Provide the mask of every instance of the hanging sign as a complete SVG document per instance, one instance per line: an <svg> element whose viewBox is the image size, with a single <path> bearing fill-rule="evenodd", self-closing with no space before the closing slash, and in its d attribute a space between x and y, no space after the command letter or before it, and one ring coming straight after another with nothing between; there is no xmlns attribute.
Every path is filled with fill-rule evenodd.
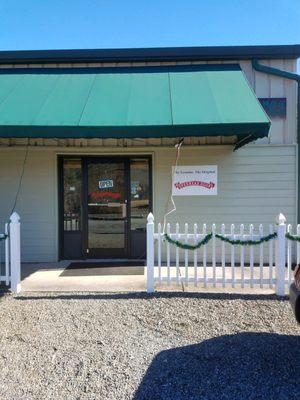
<svg viewBox="0 0 300 400"><path fill-rule="evenodd" d="M172 168L172 196L183 196L206 195L217 195L217 165L201 165L199 166L179 166Z"/></svg>

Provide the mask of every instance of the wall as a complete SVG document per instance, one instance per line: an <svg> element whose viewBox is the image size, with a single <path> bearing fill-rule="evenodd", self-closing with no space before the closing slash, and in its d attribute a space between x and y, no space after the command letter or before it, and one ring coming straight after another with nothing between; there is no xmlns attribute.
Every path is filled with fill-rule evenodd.
<svg viewBox="0 0 300 400"><path fill-rule="evenodd" d="M249 146L232 153L232 147L219 146L206 148L201 147L192 149L183 147L179 165L199 165L214 164L218 165L218 196L174 197L177 208L177 213L173 213L170 220L175 222L204 223L228 224L235 223L254 224L262 223L267 224L274 223L276 215L282 212L286 214L288 221L294 223L296 217L295 212L296 201L295 180L296 167L295 160L295 146ZM170 167L174 161L174 150L168 150L158 149L155 154L155 170L158 172L154 178L155 186L155 210L156 220L162 219L169 188L170 178Z"/></svg>
<svg viewBox="0 0 300 400"><path fill-rule="evenodd" d="M277 213L283 212L290 223L295 223L296 215L296 145L250 145L232 153L232 146L183 146L179 165L217 164L219 172L218 187L218 196L190 197L176 198L177 212L171 216L170 221L211 224L232 223L262 223L266 224L274 223ZM174 147L123 148L121 151L114 148L95 147L91 149L71 147L62 149L54 147L30 147L21 190L16 209L20 214L22 223L22 261L56 261L58 256L58 215L56 154L153 154L153 181L154 213L156 222L162 220L171 182L171 167L174 162L175 154ZM25 153L25 147L1 147L0 152L0 220L1 226L7 219L13 203L21 172Z"/></svg>
<svg viewBox="0 0 300 400"><path fill-rule="evenodd" d="M251 64L248 62L242 62L241 65L250 84L259 98L286 97L287 101L287 114L285 119L273 119L269 137L269 139L263 139L264 142L275 143L297 143L296 130L297 100L297 83L294 81L274 76L269 75L259 72L253 70ZM296 72L296 61L292 60L261 60L261 63L268 66L291 72Z"/></svg>
<svg viewBox="0 0 300 400"><path fill-rule="evenodd" d="M241 65L247 79L258 97L287 97L287 119L272 120L271 134L268 139L259 140L256 145L249 145L234 153L231 146L225 145L232 142L234 138L186 138L179 164L186 165L217 164L219 169L219 194L215 197L193 197L176 199L177 213L171 216L170 221L226 224L235 223L262 223L266 224L273 223L277 214L283 211L290 223L295 223L296 217L296 137L296 83L289 80L260 73L253 70L250 61L235 61ZM153 155L154 189L154 211L156 222L162 220L165 206L168 197L172 165L174 161L174 142L178 139L143 139L129 140L125 139L111 140L96 139L92 140L78 139L61 140L25 139L0 139L0 224L6 221L12 207L20 176L25 152L24 144L30 143L22 188L16 210L20 213L22 220L22 261L56 261L58 256L58 225L57 176L56 155L64 153L92 154L115 153L137 153ZM159 65L156 63L119 63L109 64L89 63L91 64L30 65L0 66L0 68L49 67L110 66ZM260 60L263 64L296 73L296 60ZM162 63L158 64L190 64L189 63ZM193 62L193 64L205 64L205 62Z"/></svg>
<svg viewBox="0 0 300 400"><path fill-rule="evenodd" d="M21 231L22 261L52 261L57 259L57 203L56 174L55 157L53 151L39 151L36 149L30 149L25 169L24 177L16 210L21 215ZM20 148L9 148L0 150L0 212L1 230L9 215L12 209L20 178L25 152L25 150Z"/></svg>

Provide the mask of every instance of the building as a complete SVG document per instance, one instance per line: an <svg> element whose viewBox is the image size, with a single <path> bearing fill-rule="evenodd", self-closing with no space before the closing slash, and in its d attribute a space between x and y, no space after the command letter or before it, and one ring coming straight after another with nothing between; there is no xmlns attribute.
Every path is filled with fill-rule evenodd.
<svg viewBox="0 0 300 400"><path fill-rule="evenodd" d="M217 194L210 196L176 196L177 212L170 215L169 221L189 222L263 224L273 223L276 215L282 211L292 224L298 219L298 161L297 86L299 81L296 71L300 45L282 46L254 46L98 50L0 51L0 205L1 223L6 222L15 203L22 220L22 262L54 262L60 259L113 258L132 259L145 258L145 230L147 213L152 210L157 221L163 221L172 180L172 169L176 154L175 144L183 137L178 166L217 166Z"/></svg>

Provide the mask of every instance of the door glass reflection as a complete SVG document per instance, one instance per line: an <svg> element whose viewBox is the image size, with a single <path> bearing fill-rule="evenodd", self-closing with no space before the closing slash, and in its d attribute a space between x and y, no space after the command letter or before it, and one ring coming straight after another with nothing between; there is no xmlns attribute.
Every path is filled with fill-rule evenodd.
<svg viewBox="0 0 300 400"><path fill-rule="evenodd" d="M88 247L91 249L121 249L125 247L125 220L126 216L125 181L125 171L124 162L97 162L88 164Z"/></svg>
<svg viewBox="0 0 300 400"><path fill-rule="evenodd" d="M149 191L150 187L149 182L149 159L131 159L130 162L131 190L131 230L145 230L147 217L150 210L150 200Z"/></svg>
<svg viewBox="0 0 300 400"><path fill-rule="evenodd" d="M63 161L63 183L64 221L64 231L76 231L81 230L81 194L82 174L81 159L65 158Z"/></svg>

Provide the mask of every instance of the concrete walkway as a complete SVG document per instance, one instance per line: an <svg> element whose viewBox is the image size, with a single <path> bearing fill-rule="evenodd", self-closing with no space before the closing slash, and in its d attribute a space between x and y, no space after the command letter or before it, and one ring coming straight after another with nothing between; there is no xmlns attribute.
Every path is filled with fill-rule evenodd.
<svg viewBox="0 0 300 400"><path fill-rule="evenodd" d="M82 274L74 269L74 275L70 275L66 276L64 273L65 269L70 262L68 261L63 261L56 263L46 263L22 264L22 291L26 292L30 291L65 292L71 292L75 291L86 292L121 292L146 291L146 280L145 267L137 267L138 274L127 275L126 267L117 267L124 269L124 274L120 275L99 275L97 272L98 268L88 268L86 273ZM141 275L140 273L141 268L143 268L145 274ZM128 267L131 271L136 267ZM107 268L111 270L115 267Z"/></svg>
<svg viewBox="0 0 300 400"><path fill-rule="evenodd" d="M86 268L80 271L74 270L64 270L71 261L63 261L56 263L48 263L22 264L22 291L25 292L133 292L145 292L147 287L146 276L146 268L142 266L136 267L112 267ZM182 282L179 286L172 282L169 286L165 283L155 286L155 290L160 291L212 292L217 293L267 294L274 293L274 288L270 288L265 284L263 289L256 285L253 289L247 284L243 289L239 283L233 289L229 283L224 289L220 283L215 287L209 283L205 289L201 283L195 288L193 283L185 284L183 277ZM171 266L171 275L174 279L176 275L176 268ZM226 271L226 279L231 277L231 270L229 267ZM259 268L257 268L254 275L255 279L259 277ZM192 266L189 270L189 276L192 277L194 271ZM185 269L181 268L181 276L184 277ZM199 276L202 276L202 268L199 266ZM268 269L264 270L264 279L268 273ZM247 270L244 277L249 278L249 274ZM221 273L217 268L217 276L219 277ZM209 277L211 273L208 268L207 276ZM162 275L167 273L165 268ZM240 267L236 267L238 273Z"/></svg>

